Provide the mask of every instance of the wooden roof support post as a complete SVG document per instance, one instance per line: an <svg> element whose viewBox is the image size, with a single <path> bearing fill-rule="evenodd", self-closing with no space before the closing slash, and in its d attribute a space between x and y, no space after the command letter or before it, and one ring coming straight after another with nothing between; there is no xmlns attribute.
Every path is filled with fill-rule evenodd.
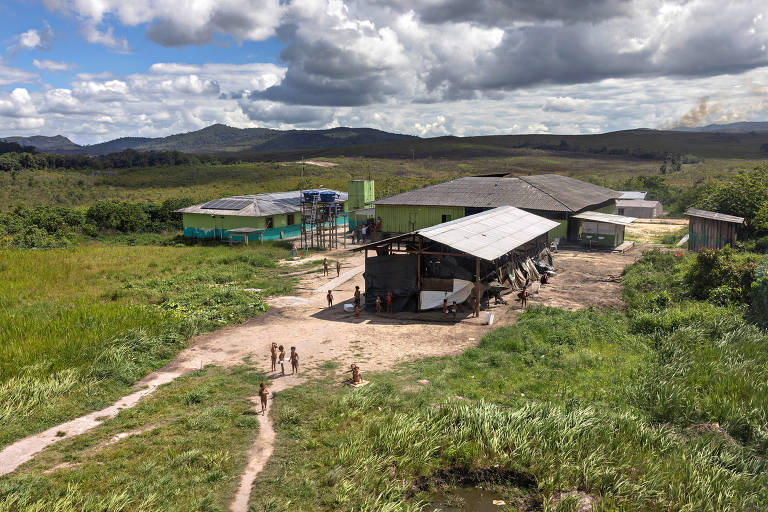
<svg viewBox="0 0 768 512"><path fill-rule="evenodd" d="M422 289L421 280L421 267L422 257L421 253L422 243L422 238L420 235L418 238L417 269L417 284L418 298L417 313L421 311L421 287Z"/></svg>
<svg viewBox="0 0 768 512"><path fill-rule="evenodd" d="M480 258L476 256L476 272L475 289L475 293L478 306L478 312L482 306L480 301L481 297L480 292Z"/></svg>

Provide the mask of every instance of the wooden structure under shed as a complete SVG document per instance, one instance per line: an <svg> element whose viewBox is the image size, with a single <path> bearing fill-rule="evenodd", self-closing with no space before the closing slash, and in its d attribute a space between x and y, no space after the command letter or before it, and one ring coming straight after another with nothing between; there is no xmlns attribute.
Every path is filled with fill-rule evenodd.
<svg viewBox="0 0 768 512"><path fill-rule="evenodd" d="M594 247L613 248L621 245L624 241L625 227L635 221L636 218L597 212L588 211L573 216L574 219L579 219L581 223L580 229L582 245L586 247Z"/></svg>
<svg viewBox="0 0 768 512"><path fill-rule="evenodd" d="M422 292L454 292L457 282L473 284L475 294L484 289L483 285L494 280L504 282L509 275L508 264L536 255L548 246L547 233L558 226L556 222L510 206L503 206L434 226L363 245L350 250L365 251L365 309L375 310L376 295L384 301L388 291L393 294L393 311L422 311Z"/></svg>
<svg viewBox="0 0 768 512"><path fill-rule="evenodd" d="M684 214L689 217L689 230L688 249L694 251L705 249L717 250L723 248L727 245L735 243L737 239L737 228L745 223L745 218L714 212L689 208Z"/></svg>

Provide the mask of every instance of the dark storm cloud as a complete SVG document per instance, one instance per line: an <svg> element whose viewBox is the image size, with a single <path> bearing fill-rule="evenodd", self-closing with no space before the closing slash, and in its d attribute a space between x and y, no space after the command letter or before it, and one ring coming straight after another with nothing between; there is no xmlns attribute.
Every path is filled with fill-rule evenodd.
<svg viewBox="0 0 768 512"><path fill-rule="evenodd" d="M475 22L490 26L506 26L515 22L558 21L569 22L589 21L593 22L630 14L632 9L631 0L585 0L573 1L551 0L478 0L474 1L458 0L444 0L440 2L427 2L422 6L417 2L399 2L403 8L414 8L424 23L441 24L447 22Z"/></svg>
<svg viewBox="0 0 768 512"><path fill-rule="evenodd" d="M328 109L308 107L301 107L263 102L253 102L241 101L240 105L244 112L250 120L266 123L276 122L295 125L314 126L324 125L330 122L333 118L334 113L332 109Z"/></svg>

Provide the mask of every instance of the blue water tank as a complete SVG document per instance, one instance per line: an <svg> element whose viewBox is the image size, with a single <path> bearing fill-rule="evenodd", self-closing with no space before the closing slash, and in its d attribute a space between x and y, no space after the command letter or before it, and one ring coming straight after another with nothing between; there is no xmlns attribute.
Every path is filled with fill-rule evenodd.
<svg viewBox="0 0 768 512"><path fill-rule="evenodd" d="M337 192L335 191L324 190L319 193L321 202L335 202L337 199Z"/></svg>
<svg viewBox="0 0 768 512"><path fill-rule="evenodd" d="M304 190L303 193L304 202L313 202L317 201L320 194L321 193L317 190Z"/></svg>

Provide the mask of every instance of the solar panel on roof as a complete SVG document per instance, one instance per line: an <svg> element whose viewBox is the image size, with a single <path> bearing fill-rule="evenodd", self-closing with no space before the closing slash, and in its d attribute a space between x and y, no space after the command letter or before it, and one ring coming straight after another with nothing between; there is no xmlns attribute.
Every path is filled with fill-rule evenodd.
<svg viewBox="0 0 768 512"><path fill-rule="evenodd" d="M252 201L248 200L224 199L218 199L207 202L200 207L202 209L233 210L240 210L251 204Z"/></svg>

